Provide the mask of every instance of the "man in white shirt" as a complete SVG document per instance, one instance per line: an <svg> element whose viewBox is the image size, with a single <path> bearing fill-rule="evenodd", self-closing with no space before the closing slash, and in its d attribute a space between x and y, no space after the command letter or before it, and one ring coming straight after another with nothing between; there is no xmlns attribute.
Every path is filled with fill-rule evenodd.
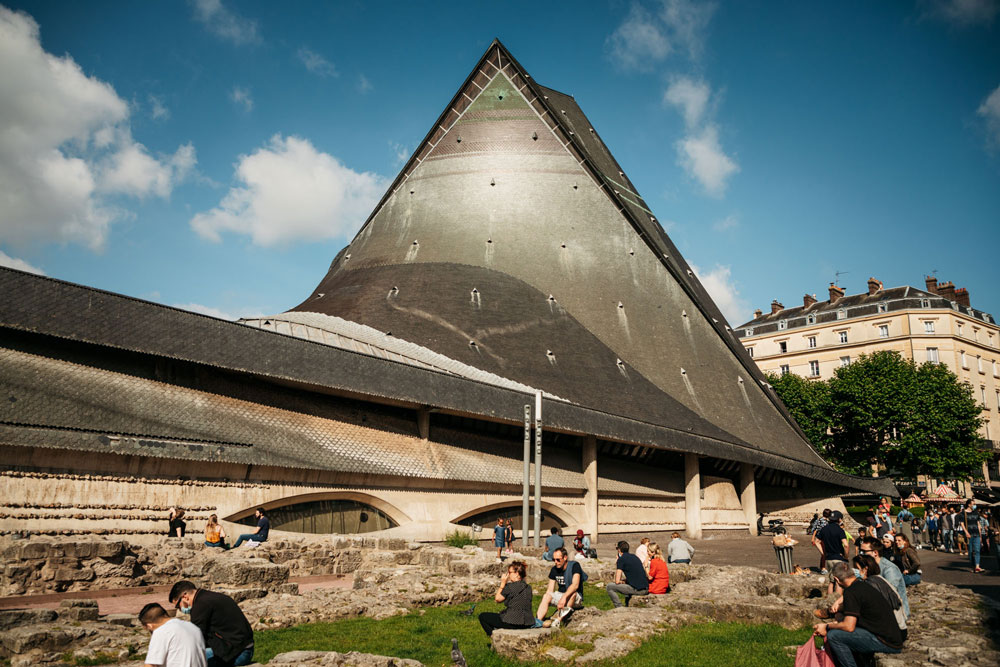
<svg viewBox="0 0 1000 667"><path fill-rule="evenodd" d="M695 550L690 544L681 538L679 532L672 532L672 541L667 544L668 563L690 563Z"/></svg>
<svg viewBox="0 0 1000 667"><path fill-rule="evenodd" d="M139 619L143 626L152 633L145 661L147 667L207 667L206 652L201 630L192 623L178 619L169 617L163 607L156 603L149 603L139 612Z"/></svg>

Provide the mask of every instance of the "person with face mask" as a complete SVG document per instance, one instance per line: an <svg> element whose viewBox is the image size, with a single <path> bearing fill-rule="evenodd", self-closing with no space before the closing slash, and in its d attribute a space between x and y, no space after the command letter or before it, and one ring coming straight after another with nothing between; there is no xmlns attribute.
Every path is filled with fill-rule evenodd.
<svg viewBox="0 0 1000 667"><path fill-rule="evenodd" d="M966 500L964 510L959 516L956 526L956 531L961 531L967 541L969 558L974 572L979 573L983 571L980 565L981 552L984 521L977 510L974 500Z"/></svg>
<svg viewBox="0 0 1000 667"><path fill-rule="evenodd" d="M168 599L181 613L190 615L191 622L199 628L202 633L206 647L207 667L241 667L252 663L254 650L253 631L243 612L232 598L224 594L197 588L191 581L179 581L171 588Z"/></svg>

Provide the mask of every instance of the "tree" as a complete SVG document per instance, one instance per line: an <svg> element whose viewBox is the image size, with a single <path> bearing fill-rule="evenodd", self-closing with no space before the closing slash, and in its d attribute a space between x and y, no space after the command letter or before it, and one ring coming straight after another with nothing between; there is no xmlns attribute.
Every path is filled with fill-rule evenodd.
<svg viewBox="0 0 1000 667"><path fill-rule="evenodd" d="M968 476L985 460L986 454L980 450L981 407L976 403L971 386L962 382L943 365L927 363L919 367L892 351L882 351L869 355L863 355L854 363L837 369L829 384L831 411L831 441L826 451L840 468L862 474L869 474L873 466L901 475Z"/></svg>
<svg viewBox="0 0 1000 667"><path fill-rule="evenodd" d="M770 373L765 377L818 452L824 455L831 442L831 405L829 386L826 382L809 380L792 373L781 376Z"/></svg>

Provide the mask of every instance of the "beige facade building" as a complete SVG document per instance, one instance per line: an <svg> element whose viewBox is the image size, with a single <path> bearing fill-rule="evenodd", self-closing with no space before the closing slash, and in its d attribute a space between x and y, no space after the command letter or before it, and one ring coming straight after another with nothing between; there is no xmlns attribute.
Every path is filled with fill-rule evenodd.
<svg viewBox="0 0 1000 667"><path fill-rule="evenodd" d="M837 368L849 364L863 354L892 349L917 363L932 362L944 364L972 388L976 398L983 407L986 421L981 432L994 453L1000 453L1000 328L992 315L971 307L968 291L949 282L938 283L936 278L927 276L923 290L908 286L885 289L880 281L870 277L865 293L845 295L845 289L830 283L828 301L818 301L815 295L804 294L802 305L790 308L775 300L767 314L757 309L754 319L735 328L736 334L762 371L780 374L795 373L806 378L829 379ZM996 456L984 466L982 478L974 481L973 486L1000 491L1000 470ZM956 480L959 491L970 492L965 481ZM921 480L923 486L940 480Z"/></svg>

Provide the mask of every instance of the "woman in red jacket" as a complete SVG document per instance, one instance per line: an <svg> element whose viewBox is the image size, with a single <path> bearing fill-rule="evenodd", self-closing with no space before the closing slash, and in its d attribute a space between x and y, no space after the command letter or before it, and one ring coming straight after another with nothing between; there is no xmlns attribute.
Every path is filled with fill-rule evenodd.
<svg viewBox="0 0 1000 667"><path fill-rule="evenodd" d="M667 565L663 559L661 551L657 543L650 543L648 546L649 564L648 577L650 582L649 589L649 594L663 594L668 593L670 589L669 580L669 573Z"/></svg>

